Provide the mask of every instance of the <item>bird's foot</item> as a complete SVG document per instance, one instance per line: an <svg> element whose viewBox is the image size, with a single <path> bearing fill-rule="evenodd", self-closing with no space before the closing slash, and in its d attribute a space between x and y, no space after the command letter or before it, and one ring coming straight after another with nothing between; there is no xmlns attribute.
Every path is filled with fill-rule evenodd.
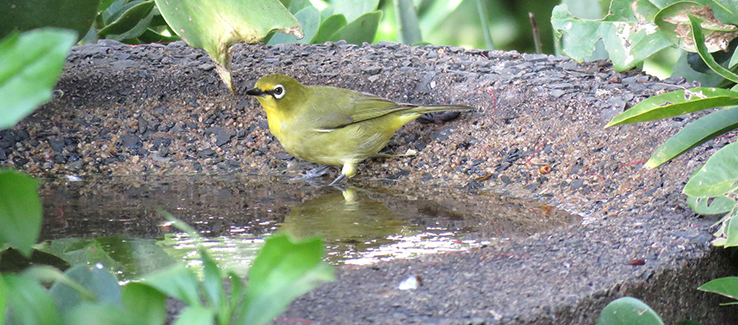
<svg viewBox="0 0 738 325"><path fill-rule="evenodd" d="M289 181L313 181L317 178L323 176L328 173L328 170L332 167L330 166L320 166L309 170L306 174L301 176L290 178Z"/></svg>

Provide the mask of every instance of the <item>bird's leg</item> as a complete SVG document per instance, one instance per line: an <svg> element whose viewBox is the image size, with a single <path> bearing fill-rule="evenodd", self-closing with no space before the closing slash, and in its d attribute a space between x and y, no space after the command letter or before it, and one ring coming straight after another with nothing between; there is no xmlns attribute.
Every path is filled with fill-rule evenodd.
<svg viewBox="0 0 738 325"><path fill-rule="evenodd" d="M343 180L347 178L345 174L342 173L342 174L338 176L338 177L328 185L336 187L343 191L343 184L340 184Z"/></svg>

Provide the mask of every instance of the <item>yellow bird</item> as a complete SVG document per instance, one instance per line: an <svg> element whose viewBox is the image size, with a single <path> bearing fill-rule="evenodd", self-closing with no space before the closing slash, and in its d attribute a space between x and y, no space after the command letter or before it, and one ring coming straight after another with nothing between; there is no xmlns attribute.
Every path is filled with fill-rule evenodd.
<svg viewBox="0 0 738 325"><path fill-rule="evenodd" d="M327 86L307 86L286 75L278 74L270 74L259 79L253 88L248 90L247 94L256 97L265 110L270 130L287 152L296 157L315 163L327 165L342 166L341 175L330 184L334 185L348 177L353 177L356 173L358 163L377 154L386 145L393 134L402 126L426 113L446 111L465 111L474 109L468 106L454 105L422 106L398 103L369 94L346 89Z"/></svg>

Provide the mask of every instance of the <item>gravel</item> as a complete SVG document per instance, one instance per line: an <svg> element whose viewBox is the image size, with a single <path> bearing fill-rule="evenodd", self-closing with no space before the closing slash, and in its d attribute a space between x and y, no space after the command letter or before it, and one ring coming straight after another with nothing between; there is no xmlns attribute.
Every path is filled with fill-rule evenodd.
<svg viewBox="0 0 738 325"><path fill-rule="evenodd" d="M129 46L109 40L73 48L57 88L62 94L11 130L0 131L0 166L14 167L39 177L62 177L68 175L230 175L251 174L295 176L305 172L306 164L295 164L268 131L262 109L243 94L262 75L280 71L308 84L325 84L369 92L398 101L420 104L466 104L479 109L444 123L408 123L388 143L388 152L402 154L411 149L420 151L416 156L373 159L361 164L353 183L392 179L387 186L412 190L414 184L466 190L476 193L499 192L540 199L583 217L583 223L463 253L437 255L384 263L369 267L340 267L337 282L327 284L297 300L283 317L308 319L323 324L593 324L605 304L617 297L631 294L648 302L669 323L687 317L711 324L727 324L738 316L735 309L717 306L720 297L695 291L695 287L717 276L734 275L736 270L721 251L709 249L711 219L696 218L686 205L681 190L691 172L731 139L716 139L653 171L641 167L652 151L693 117L603 129L609 118L649 96L692 86L677 78L660 81L637 72L616 73L608 62L577 63L563 57L435 46L409 46L392 43L358 46L341 42L316 45L236 45L233 51L234 80L239 93L232 96L217 76L207 55L184 44ZM400 291L396 285L410 275L421 276L424 285L416 290ZM645 265L629 265L633 259L645 259Z"/></svg>

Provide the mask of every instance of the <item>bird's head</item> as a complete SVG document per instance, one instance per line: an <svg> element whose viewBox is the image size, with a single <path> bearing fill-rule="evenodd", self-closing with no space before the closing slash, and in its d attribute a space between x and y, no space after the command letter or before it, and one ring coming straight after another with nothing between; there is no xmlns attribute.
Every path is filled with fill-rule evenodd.
<svg viewBox="0 0 738 325"><path fill-rule="evenodd" d="M307 88L294 79L288 76L280 74L269 74L259 79L256 83L254 88L248 90L246 94L250 96L255 96L267 111L274 109L275 110L284 112L289 110L302 101L306 101L307 92Z"/></svg>

